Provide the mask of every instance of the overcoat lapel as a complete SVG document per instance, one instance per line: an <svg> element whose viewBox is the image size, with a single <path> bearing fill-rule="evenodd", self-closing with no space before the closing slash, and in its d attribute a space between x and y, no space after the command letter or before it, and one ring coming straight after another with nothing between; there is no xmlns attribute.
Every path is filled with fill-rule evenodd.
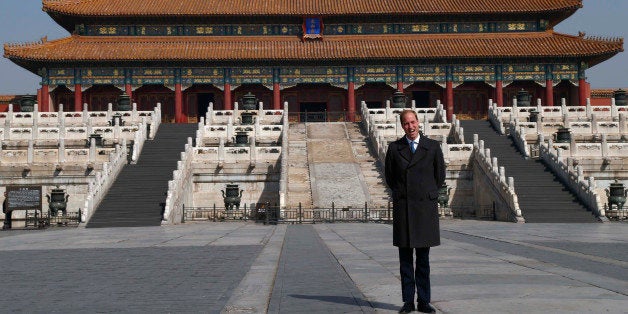
<svg viewBox="0 0 628 314"><path fill-rule="evenodd" d="M426 141L420 139L418 144L417 149L413 155L411 161L409 165L409 167L411 167L417 163L426 156L429 149L427 145L426 146Z"/></svg>
<svg viewBox="0 0 628 314"><path fill-rule="evenodd" d="M411 151L408 143L404 136L402 139L398 140L398 150L400 155L409 163L412 161L414 155Z"/></svg>

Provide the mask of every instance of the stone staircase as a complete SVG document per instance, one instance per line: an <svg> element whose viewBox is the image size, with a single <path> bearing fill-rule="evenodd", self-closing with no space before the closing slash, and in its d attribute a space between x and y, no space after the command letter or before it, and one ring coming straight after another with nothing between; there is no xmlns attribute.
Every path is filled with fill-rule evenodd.
<svg viewBox="0 0 628 314"><path fill-rule="evenodd" d="M504 166L506 171L506 177L513 177L520 208L526 223L574 223L597 222L596 218L579 202L575 195L566 188L541 161L532 159L525 159L508 136L501 135L494 130L487 120L467 120L460 123L464 129L465 143L473 143L473 134L478 134L480 140L484 140L485 147L491 149L491 156L498 157L498 166Z"/></svg>
<svg viewBox="0 0 628 314"><path fill-rule="evenodd" d="M303 122L296 124L290 124L288 132L289 143L288 150L288 162L287 207L296 208L300 205L304 208L311 208L313 205L311 190L310 173L308 162L307 149L307 137L306 126Z"/></svg>
<svg viewBox="0 0 628 314"><path fill-rule="evenodd" d="M383 167L371 150L372 146L370 141L359 123L346 123L347 132L349 137L354 155L359 165L366 183L370 197L370 207L387 207L390 198L388 189L385 183L383 172Z"/></svg>
<svg viewBox="0 0 628 314"><path fill-rule="evenodd" d="M161 124L154 140L146 142L137 164L130 164L126 165L85 227L123 227L156 226L161 225L163 207L168 187L168 181L172 179L173 173L189 136L194 138L197 124Z"/></svg>

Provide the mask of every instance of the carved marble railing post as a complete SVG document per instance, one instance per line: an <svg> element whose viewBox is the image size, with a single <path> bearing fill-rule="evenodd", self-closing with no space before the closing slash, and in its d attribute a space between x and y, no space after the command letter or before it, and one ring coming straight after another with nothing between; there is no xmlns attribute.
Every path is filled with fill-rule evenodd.
<svg viewBox="0 0 628 314"><path fill-rule="evenodd" d="M611 97L611 116L613 120L618 117L618 109L616 105L615 98L613 97Z"/></svg>
<svg viewBox="0 0 628 314"><path fill-rule="evenodd" d="M7 123L10 127L14 114L13 109L13 104L9 104L8 107L8 111L5 120L5 125L7 125Z"/></svg>
<svg viewBox="0 0 628 314"><path fill-rule="evenodd" d="M120 124L120 119L115 119L114 125L113 130L114 128L114 140L117 142L120 138L121 129Z"/></svg>
<svg viewBox="0 0 628 314"><path fill-rule="evenodd" d="M220 168L224 164L225 158L225 143L224 138L220 138L219 140L218 155L218 165Z"/></svg>
<svg viewBox="0 0 628 314"><path fill-rule="evenodd" d="M214 102L210 102L208 106L208 109L205 116L205 125L213 125L214 112L213 103Z"/></svg>
<svg viewBox="0 0 628 314"><path fill-rule="evenodd" d="M60 125L65 123L64 119L63 106L62 104L59 104L58 113L58 124Z"/></svg>
<svg viewBox="0 0 628 314"><path fill-rule="evenodd" d="M597 134L598 132L598 119L597 115L592 113L591 115L590 113L590 118L588 118L591 124L591 129L593 134Z"/></svg>
<svg viewBox="0 0 628 314"><path fill-rule="evenodd" d="M132 121L137 121L138 119L137 103L133 102L132 105L131 117Z"/></svg>
<svg viewBox="0 0 628 314"><path fill-rule="evenodd" d="M96 140L95 138L91 138L90 140L89 155L89 159L88 159L90 163L94 163L96 159Z"/></svg>
<svg viewBox="0 0 628 314"><path fill-rule="evenodd" d="M404 132L401 125L400 119L400 115L395 115L395 135L398 137L400 137Z"/></svg>
<svg viewBox="0 0 628 314"><path fill-rule="evenodd" d="M29 165L33 164L34 160L34 144L33 140L29 140L28 142L27 159L27 164Z"/></svg>
<svg viewBox="0 0 628 314"><path fill-rule="evenodd" d="M36 102L33 106L33 125L38 125L39 123L39 116L38 105Z"/></svg>
<svg viewBox="0 0 628 314"><path fill-rule="evenodd" d="M427 136L431 135L430 123L427 115L424 115L423 123L422 127L423 133Z"/></svg>
<svg viewBox="0 0 628 314"><path fill-rule="evenodd" d="M88 108L88 104L86 103L83 104L83 109L82 116L83 124L87 124L88 123L89 115Z"/></svg>
<svg viewBox="0 0 628 314"><path fill-rule="evenodd" d="M34 123L31 128L31 139L33 140L37 140L38 136L39 128L38 124Z"/></svg>
<svg viewBox="0 0 628 314"><path fill-rule="evenodd" d="M111 120L113 113L113 105L112 103L108 103L107 108L107 115L106 120Z"/></svg>
<svg viewBox="0 0 628 314"><path fill-rule="evenodd" d="M255 134L254 136L250 136L249 138L250 144L249 142L250 158L249 167L254 167L256 163L257 158L256 145Z"/></svg>
<svg viewBox="0 0 628 314"><path fill-rule="evenodd" d="M621 136L626 136L626 134L628 130L626 130L626 114L622 112L623 113L619 113L619 131Z"/></svg>
<svg viewBox="0 0 628 314"><path fill-rule="evenodd" d="M227 126L227 139L230 141L234 136L234 124L233 126L234 121L234 117L232 116L231 115L228 119Z"/></svg>
<svg viewBox="0 0 628 314"><path fill-rule="evenodd" d="M63 163L65 162L65 142L64 138L60 138L59 142L58 157L58 163L62 164Z"/></svg>
<svg viewBox="0 0 628 314"><path fill-rule="evenodd" d="M578 147L576 142L575 137L572 136L570 140L570 146L569 148L570 152L570 156L577 156L578 154Z"/></svg>

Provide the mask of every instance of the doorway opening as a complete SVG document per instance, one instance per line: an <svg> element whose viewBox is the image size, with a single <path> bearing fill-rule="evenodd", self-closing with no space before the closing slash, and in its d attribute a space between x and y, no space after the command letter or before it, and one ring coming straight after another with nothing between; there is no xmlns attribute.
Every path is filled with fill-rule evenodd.
<svg viewBox="0 0 628 314"><path fill-rule="evenodd" d="M300 118L301 122L324 122L328 119L326 119L327 102L300 102Z"/></svg>
<svg viewBox="0 0 628 314"><path fill-rule="evenodd" d="M201 121L200 120L201 117L205 117L210 102L214 103L214 94L212 93L198 93L197 96L197 121Z"/></svg>
<svg viewBox="0 0 628 314"><path fill-rule="evenodd" d="M430 92L428 91L413 91L412 94L413 99L415 102L415 106L418 108L429 108L430 106Z"/></svg>

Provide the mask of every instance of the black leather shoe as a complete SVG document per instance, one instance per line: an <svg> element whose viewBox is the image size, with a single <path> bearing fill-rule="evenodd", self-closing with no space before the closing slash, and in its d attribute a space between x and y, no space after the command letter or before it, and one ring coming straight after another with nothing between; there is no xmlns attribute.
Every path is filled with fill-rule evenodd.
<svg viewBox="0 0 628 314"><path fill-rule="evenodd" d="M423 313L434 313L436 312L434 308L428 303L418 303L417 306L417 311Z"/></svg>
<svg viewBox="0 0 628 314"><path fill-rule="evenodd" d="M415 306L413 302L406 302L398 312L399 313L410 313L414 311L415 310Z"/></svg>

